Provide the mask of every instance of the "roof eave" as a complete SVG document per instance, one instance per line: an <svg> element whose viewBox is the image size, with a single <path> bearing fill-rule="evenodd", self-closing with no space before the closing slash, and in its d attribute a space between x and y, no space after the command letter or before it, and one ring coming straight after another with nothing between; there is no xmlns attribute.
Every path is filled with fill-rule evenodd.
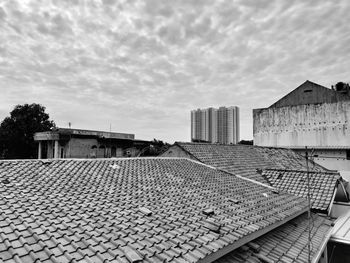
<svg viewBox="0 0 350 263"><path fill-rule="evenodd" d="M315 255L312 260L312 263L318 263L324 251L327 246L329 240L330 240L332 233L332 229L330 228L328 232L323 241L321 246Z"/></svg>
<svg viewBox="0 0 350 263"><path fill-rule="evenodd" d="M198 261L198 263L210 263L215 261L236 249L248 243L265 234L282 225L295 218L308 211L308 210L307 206L305 208L291 216L288 217L280 221L262 229L242 238L236 242L221 249Z"/></svg>

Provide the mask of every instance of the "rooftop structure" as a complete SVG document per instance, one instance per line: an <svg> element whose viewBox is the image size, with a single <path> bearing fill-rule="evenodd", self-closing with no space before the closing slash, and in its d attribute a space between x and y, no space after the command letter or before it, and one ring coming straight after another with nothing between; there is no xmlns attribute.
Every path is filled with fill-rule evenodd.
<svg viewBox="0 0 350 263"><path fill-rule="evenodd" d="M344 89L338 91L333 88L331 89L318 84L307 80L295 89L273 104L268 108L275 108L282 107L303 105L312 104L335 103L341 101L346 101L350 100L350 91L348 87Z"/></svg>
<svg viewBox="0 0 350 263"><path fill-rule="evenodd" d="M96 138L95 137L103 139L112 139L133 140L136 136L133 134L122 133L110 132L101 131L89 130L77 129L65 128L58 128L52 131L40 132L39 132L35 134L34 139L38 141L41 140L60 140L69 139L66 137L73 136L80 137L78 136L86 137L88 136Z"/></svg>
<svg viewBox="0 0 350 263"><path fill-rule="evenodd" d="M38 142L38 159L55 158L100 158L136 156L141 150L149 145L148 141L135 140L135 135L131 134L99 131L76 129L58 128L56 130L35 133L34 140Z"/></svg>
<svg viewBox="0 0 350 263"><path fill-rule="evenodd" d="M306 199L282 192L277 192L271 187L244 179L189 159L157 158L128 159L24 160L0 161L0 241L0 259L4 262L66 262L76 261L99 262L212 262L308 211Z"/></svg>
<svg viewBox="0 0 350 263"><path fill-rule="evenodd" d="M342 88L330 89L317 84L310 81L306 81L298 87L276 102L269 107L253 110L253 124L254 144L260 146L291 148L303 154L305 153L305 147L307 147L310 155L314 156L314 161L331 170L338 170L345 179L350 180L350 115L348 114L350 109L350 86L345 84Z"/></svg>

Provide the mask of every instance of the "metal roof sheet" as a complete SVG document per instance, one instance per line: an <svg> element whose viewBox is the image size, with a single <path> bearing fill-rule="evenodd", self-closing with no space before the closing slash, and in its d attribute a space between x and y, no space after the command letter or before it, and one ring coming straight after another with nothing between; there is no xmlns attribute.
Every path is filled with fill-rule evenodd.
<svg viewBox="0 0 350 263"><path fill-rule="evenodd" d="M332 233L331 239L332 241L345 244L350 245L350 211L338 219L335 224L334 229Z"/></svg>

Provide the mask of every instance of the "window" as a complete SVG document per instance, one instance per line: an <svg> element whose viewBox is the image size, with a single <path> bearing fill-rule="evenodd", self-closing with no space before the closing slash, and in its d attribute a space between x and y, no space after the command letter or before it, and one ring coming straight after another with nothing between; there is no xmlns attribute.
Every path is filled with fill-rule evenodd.
<svg viewBox="0 0 350 263"><path fill-rule="evenodd" d="M313 91L309 89L308 89L303 91L305 92L303 93L309 93Z"/></svg>
<svg viewBox="0 0 350 263"><path fill-rule="evenodd" d="M350 160L350 150L346 150L346 159L349 160Z"/></svg>

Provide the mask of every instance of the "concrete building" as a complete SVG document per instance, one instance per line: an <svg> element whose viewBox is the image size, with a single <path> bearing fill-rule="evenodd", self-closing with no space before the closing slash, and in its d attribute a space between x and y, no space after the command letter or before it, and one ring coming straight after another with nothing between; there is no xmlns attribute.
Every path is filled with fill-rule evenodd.
<svg viewBox="0 0 350 263"><path fill-rule="evenodd" d="M55 158L99 158L122 157L133 157L138 155L142 149L150 145L150 142L138 140L135 140L134 134L131 134L108 132L76 129L58 128L52 131L34 133L34 140L38 142L38 159Z"/></svg>
<svg viewBox="0 0 350 263"><path fill-rule="evenodd" d="M211 108L203 109L199 109L191 111L191 141L202 141L214 143L229 144L235 144L239 142L239 108L235 106L230 107L220 107L219 109Z"/></svg>
<svg viewBox="0 0 350 263"><path fill-rule="evenodd" d="M254 125L253 123L254 144L260 146L287 147L295 150L303 154L306 152L305 147L308 147L309 154L312 152L315 161L328 169L340 171L343 177L350 180L350 128L349 124L350 120L350 98L348 85L330 89L309 81L306 81L301 85L268 108L254 109L253 113Z"/></svg>

